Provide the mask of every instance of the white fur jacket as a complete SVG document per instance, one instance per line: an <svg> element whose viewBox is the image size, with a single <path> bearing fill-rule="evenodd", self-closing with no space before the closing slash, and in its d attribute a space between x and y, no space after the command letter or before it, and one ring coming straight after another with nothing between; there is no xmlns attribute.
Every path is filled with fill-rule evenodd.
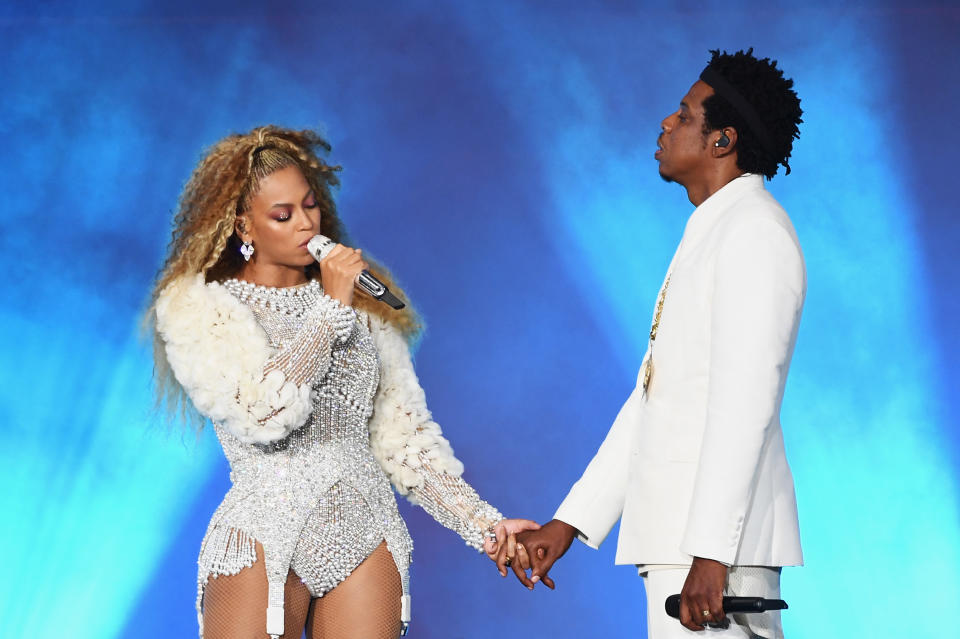
<svg viewBox="0 0 960 639"><path fill-rule="evenodd" d="M156 327L164 342L166 355L174 375L200 413L230 431L245 443L265 443L282 439L306 423L312 409L311 394L315 382L323 378L329 366L331 345L343 335L344 321L353 322L353 310L329 298L314 309L316 317L308 317L326 337L314 371L305 381L291 380L275 362L285 354L270 345L266 334L257 322L251 309L216 282L205 283L201 274L179 278L163 289L156 302ZM422 484L423 476L416 470L426 463L435 471L460 476L464 470L426 406L425 396L414 371L408 344L398 330L377 316L360 314L367 321L381 361L381 376L369 425L371 450L397 490L405 495Z"/></svg>

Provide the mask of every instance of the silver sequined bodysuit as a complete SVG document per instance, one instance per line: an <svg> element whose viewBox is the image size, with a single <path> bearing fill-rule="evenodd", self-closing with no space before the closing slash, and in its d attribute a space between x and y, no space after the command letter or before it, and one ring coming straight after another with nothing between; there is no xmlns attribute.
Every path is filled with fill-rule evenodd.
<svg viewBox="0 0 960 639"><path fill-rule="evenodd" d="M409 581L412 541L398 511L390 481L371 451L368 427L381 374L378 353L365 316L326 297L316 281L294 289L272 289L230 279L222 285L250 308L277 353L267 365L281 368L288 378L312 380L312 412L304 425L282 439L268 444L245 444L220 424L213 425L230 465L232 486L212 518L199 555L198 602L202 638L202 594L210 576L233 574L256 561L255 543L262 545L269 584L268 627L271 614L282 619L283 587L291 567L316 598L342 582L384 540L402 577L404 627L409 619ZM431 470L427 460L415 470L424 476L422 484L410 493L436 520L459 533L471 545L479 549L485 529L502 518L497 510L479 498L473 489L457 476Z"/></svg>

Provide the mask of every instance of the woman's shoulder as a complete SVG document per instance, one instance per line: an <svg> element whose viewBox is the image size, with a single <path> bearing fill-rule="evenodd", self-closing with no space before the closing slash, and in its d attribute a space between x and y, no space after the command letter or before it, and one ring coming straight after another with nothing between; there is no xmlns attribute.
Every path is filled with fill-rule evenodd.
<svg viewBox="0 0 960 639"><path fill-rule="evenodd" d="M202 273L179 276L165 286L158 295L156 303L156 320L161 332L166 332L163 328L177 325L208 326L222 322L224 318L247 319L250 310L218 282L206 282Z"/></svg>
<svg viewBox="0 0 960 639"><path fill-rule="evenodd" d="M399 332L393 324L378 315L374 313L359 311L358 314L365 318L370 332L379 350L384 342L389 342L393 341L399 336Z"/></svg>
<svg viewBox="0 0 960 639"><path fill-rule="evenodd" d="M374 313L365 313L368 326L378 352L382 359L410 359L412 347L409 337L394 323Z"/></svg>

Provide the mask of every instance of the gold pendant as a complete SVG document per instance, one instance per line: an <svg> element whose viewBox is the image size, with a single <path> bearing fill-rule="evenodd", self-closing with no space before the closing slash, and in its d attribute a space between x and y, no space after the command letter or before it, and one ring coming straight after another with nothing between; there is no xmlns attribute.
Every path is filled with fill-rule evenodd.
<svg viewBox="0 0 960 639"><path fill-rule="evenodd" d="M647 395L648 390L652 375L652 356L647 361L644 368L642 387L644 397Z"/></svg>

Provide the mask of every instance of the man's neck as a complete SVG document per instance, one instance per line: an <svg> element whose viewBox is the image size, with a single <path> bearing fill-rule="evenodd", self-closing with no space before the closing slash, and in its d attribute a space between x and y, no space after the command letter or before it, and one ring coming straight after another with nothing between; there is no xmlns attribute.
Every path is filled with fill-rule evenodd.
<svg viewBox="0 0 960 639"><path fill-rule="evenodd" d="M702 178L693 183L684 185L687 191L688 198L692 204L696 207L700 206L703 202L730 182L745 173L734 165L730 166L719 167L714 171L702 176Z"/></svg>

